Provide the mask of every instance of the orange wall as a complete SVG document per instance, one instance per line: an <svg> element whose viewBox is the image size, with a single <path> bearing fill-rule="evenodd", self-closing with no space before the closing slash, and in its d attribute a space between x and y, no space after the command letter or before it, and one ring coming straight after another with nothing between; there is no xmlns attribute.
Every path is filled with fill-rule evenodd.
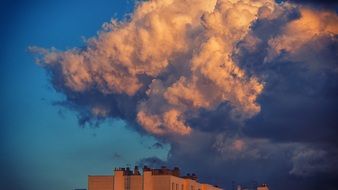
<svg viewBox="0 0 338 190"><path fill-rule="evenodd" d="M153 175L152 178L153 185L153 189L166 190L171 190L170 176L168 175Z"/></svg>
<svg viewBox="0 0 338 190"><path fill-rule="evenodd" d="M142 182L143 177L140 175L136 175L132 176L128 176L130 177L130 189L133 190L143 190L142 186L143 184L143 180Z"/></svg>
<svg viewBox="0 0 338 190"><path fill-rule="evenodd" d="M88 190L113 190L113 176L88 176Z"/></svg>

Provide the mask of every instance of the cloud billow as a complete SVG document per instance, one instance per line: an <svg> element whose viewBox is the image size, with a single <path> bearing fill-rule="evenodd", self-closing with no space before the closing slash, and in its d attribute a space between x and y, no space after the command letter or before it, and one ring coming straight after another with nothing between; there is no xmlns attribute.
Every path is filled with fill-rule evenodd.
<svg viewBox="0 0 338 190"><path fill-rule="evenodd" d="M88 39L83 48L75 48L64 51L34 47L29 48L39 55L38 62L50 75L53 86L60 92L66 95L67 101L59 103L79 112L80 118L82 122L111 118L122 118L138 131L148 133L172 144L167 163L181 165L190 170L197 165L210 165L210 169L202 167L197 171L220 181L214 181L225 185L229 183L225 178L269 180L274 187L284 189L279 185L288 180L295 184L298 177L310 178L320 174L322 176L335 174L337 154L336 127L337 120L338 80L337 50L338 18L337 13L322 9L318 10L312 7L291 2L277 3L271 0L220 0L216 1L194 0L187 2L179 0L155 0L139 3L130 19L122 22L115 20L105 24L96 37ZM303 187L314 188L317 182L327 182L327 188L336 186L331 179L323 177L315 181L311 180L304 182ZM216 170L227 168L228 173L218 172L208 173L209 169ZM294 190L303 186L294 185ZM155 159L143 159L147 162ZM156 164L162 162L156 159Z"/></svg>

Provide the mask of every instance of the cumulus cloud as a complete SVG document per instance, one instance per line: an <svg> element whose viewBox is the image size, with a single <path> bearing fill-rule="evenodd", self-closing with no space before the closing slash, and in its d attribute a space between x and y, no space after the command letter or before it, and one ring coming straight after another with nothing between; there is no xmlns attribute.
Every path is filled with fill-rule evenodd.
<svg viewBox="0 0 338 190"><path fill-rule="evenodd" d="M154 135L171 144L171 149L166 162L154 157L142 160L138 164L159 165L165 164L182 166L188 171L195 171L196 164L200 166L198 173L202 173L206 176L212 176L213 182L223 185L231 183L230 179L270 181L272 189L286 189L283 185L286 181L294 189L317 189L316 184L327 182L328 189L337 185L327 179L336 158L337 132L338 75L337 54L338 17L335 12L290 2L276 3L271 0L154 0L139 3L130 19L126 21L113 20L103 25L97 36L87 40L83 47L63 51L34 47L29 48L39 55L37 62L48 71L55 89L66 95L66 101L57 103L79 112L81 124L95 119L118 118L123 119L136 130ZM316 176L323 174L321 180L298 184L297 176L307 177ZM228 172L220 171L219 168L227 168ZM162 148L159 144L152 148Z"/></svg>
<svg viewBox="0 0 338 190"><path fill-rule="evenodd" d="M338 33L338 16L334 12L313 10L313 9L305 7L301 7L300 10L300 18L296 20L290 22L283 27L281 34L269 40L268 44L269 44L268 56L266 57L266 61L274 60L273 59L282 53L287 53L290 59L295 60L302 61L304 58L303 54L299 55L298 52L302 50L305 46L309 45L309 43L319 41L319 42L313 44L311 48L315 48L317 51L327 46L327 42L323 41L326 37L337 42L336 36Z"/></svg>
<svg viewBox="0 0 338 190"><path fill-rule="evenodd" d="M200 109L214 110L220 104L226 102L231 106L231 114L239 120L242 121L255 115L260 111L260 107L255 101L263 89L263 85L256 77L247 75L231 57L235 44L249 32L251 23L257 19L258 13L265 15L274 8L275 4L271 0L247 1L209 1L195 0L188 3L176 0L155 0L147 2L140 3L130 20L126 22L119 22L114 20L110 23L106 23L97 36L88 40L84 48L76 48L65 51L50 50L33 47L31 49L37 51L43 56L38 60L44 67L51 71L58 80L59 90L71 93L84 94L95 90L103 96L112 95L126 95L130 97L138 96L135 101L136 112L136 120L147 132L158 135L173 133L184 135L190 133L192 129L187 123L188 119L193 117ZM89 105L90 112L95 116L105 117L109 115L110 110L109 106L95 105Z"/></svg>

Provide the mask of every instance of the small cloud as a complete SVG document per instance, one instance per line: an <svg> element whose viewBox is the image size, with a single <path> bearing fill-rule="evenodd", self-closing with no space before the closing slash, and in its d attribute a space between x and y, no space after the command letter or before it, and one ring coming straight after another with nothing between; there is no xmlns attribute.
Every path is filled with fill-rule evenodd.
<svg viewBox="0 0 338 190"><path fill-rule="evenodd" d="M159 149L163 149L164 148L162 144L158 142L154 143L151 147L148 148Z"/></svg>
<svg viewBox="0 0 338 190"><path fill-rule="evenodd" d="M311 176L315 175L319 173L327 173L331 171L336 171L338 168L338 155L336 151L334 156L328 152L324 150L306 147L302 147L296 150L295 150L291 159L293 166L289 173L293 175L302 176Z"/></svg>
<svg viewBox="0 0 338 190"><path fill-rule="evenodd" d="M164 161L157 157L147 157L149 158L145 158L140 160L135 164L138 165L143 166L147 166L153 168L159 168L159 167L168 165L169 164L165 161Z"/></svg>
<svg viewBox="0 0 338 190"><path fill-rule="evenodd" d="M112 158L114 159L112 160L122 160L123 158L123 156L122 155L115 152L116 153L114 153Z"/></svg>

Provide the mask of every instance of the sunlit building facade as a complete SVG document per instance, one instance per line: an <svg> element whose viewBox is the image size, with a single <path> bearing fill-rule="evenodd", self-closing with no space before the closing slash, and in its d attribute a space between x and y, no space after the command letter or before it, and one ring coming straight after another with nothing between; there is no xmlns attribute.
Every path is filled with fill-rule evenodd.
<svg viewBox="0 0 338 190"><path fill-rule="evenodd" d="M236 189L237 190L269 190L268 185L264 183L264 184L259 185L257 186L258 185L254 185L247 187L249 186L244 186L238 185Z"/></svg>
<svg viewBox="0 0 338 190"><path fill-rule="evenodd" d="M153 169L146 167L143 168L143 175L136 166L132 172L129 168L118 168L114 170L114 175L110 176L88 176L88 190L222 190L221 188L208 184L201 183L197 181L197 176L193 174L185 176L180 176L180 171L177 167L171 170L163 166L161 169Z"/></svg>
<svg viewBox="0 0 338 190"><path fill-rule="evenodd" d="M258 185L257 190L269 190L269 189L267 184L263 184L259 186Z"/></svg>

